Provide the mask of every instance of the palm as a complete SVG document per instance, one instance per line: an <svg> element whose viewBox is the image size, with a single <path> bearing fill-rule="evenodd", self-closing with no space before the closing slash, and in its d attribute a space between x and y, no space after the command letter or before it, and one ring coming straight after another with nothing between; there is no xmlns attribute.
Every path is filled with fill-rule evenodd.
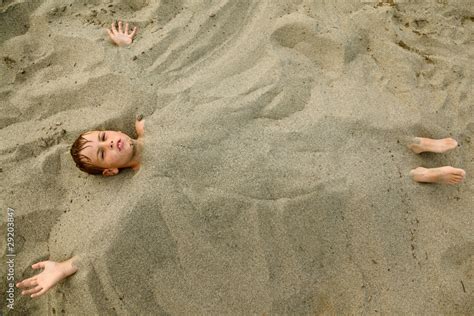
<svg viewBox="0 0 474 316"><path fill-rule="evenodd" d="M63 277L63 271L59 268L59 263L51 261L47 261L45 264L45 268L44 269L41 273L37 275L37 279L38 285L40 285L43 289L47 290L53 286L60 281Z"/></svg>
<svg viewBox="0 0 474 316"><path fill-rule="evenodd" d="M116 33L118 34L113 35L113 38L111 35L111 38L115 44L116 43L118 46L122 46L131 44L132 40L130 37L124 34Z"/></svg>

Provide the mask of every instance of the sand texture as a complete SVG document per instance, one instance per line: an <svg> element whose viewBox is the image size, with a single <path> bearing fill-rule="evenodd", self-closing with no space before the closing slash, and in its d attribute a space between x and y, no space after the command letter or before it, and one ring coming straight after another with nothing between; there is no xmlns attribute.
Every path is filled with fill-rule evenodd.
<svg viewBox="0 0 474 316"><path fill-rule="evenodd" d="M401 1L396 5L376 5L375 1L138 1L18 1L0 0L0 145L2 233L6 226L6 207L15 208L16 281L34 275L31 264L48 258L59 262L77 254L81 258L79 271L37 300L17 295L14 314L125 315L160 314L179 315L286 314L317 315L402 315L474 314L474 172L472 139L474 135L474 1ZM144 166L137 173L129 169L109 178L85 174L76 168L68 150L81 131L102 129L121 130L134 137L133 122L139 112L146 116ZM413 167L462 167L468 175L464 184L453 186L415 184L407 174ZM459 147L445 154L414 154L406 147L414 136L457 139ZM132 46L119 49L109 41L104 28L119 17L140 28ZM3 312L6 277L4 268L0 273ZM2 234L2 260L6 260L5 239Z"/></svg>

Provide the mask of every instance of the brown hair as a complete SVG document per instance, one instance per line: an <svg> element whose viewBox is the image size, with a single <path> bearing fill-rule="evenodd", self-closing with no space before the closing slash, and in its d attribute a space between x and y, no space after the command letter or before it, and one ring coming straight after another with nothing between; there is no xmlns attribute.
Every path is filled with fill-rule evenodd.
<svg viewBox="0 0 474 316"><path fill-rule="evenodd" d="M98 167L90 163L90 158L80 153L86 146L86 142L90 142L82 136L90 132L85 132L80 134L71 147L70 152L76 165L80 170L90 174L102 174L104 168Z"/></svg>

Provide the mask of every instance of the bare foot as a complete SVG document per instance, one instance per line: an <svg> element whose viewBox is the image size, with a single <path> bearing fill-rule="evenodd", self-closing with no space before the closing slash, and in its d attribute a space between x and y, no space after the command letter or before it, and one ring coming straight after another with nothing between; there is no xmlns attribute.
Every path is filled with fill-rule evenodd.
<svg viewBox="0 0 474 316"><path fill-rule="evenodd" d="M439 140L427 138L415 137L412 144L407 146L414 152L418 154L424 152L428 152L443 153L449 150L453 149L458 145L457 141L451 138L437 139Z"/></svg>
<svg viewBox="0 0 474 316"><path fill-rule="evenodd" d="M465 171L462 169L455 168L448 166L443 167L427 169L428 168L419 167L410 171L410 176L412 176L413 180L419 182L437 183L448 184L457 184L463 181L465 176Z"/></svg>

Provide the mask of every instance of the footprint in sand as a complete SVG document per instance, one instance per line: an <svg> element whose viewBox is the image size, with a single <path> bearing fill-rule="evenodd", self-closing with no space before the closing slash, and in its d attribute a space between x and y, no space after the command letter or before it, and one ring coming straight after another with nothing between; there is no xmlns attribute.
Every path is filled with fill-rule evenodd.
<svg viewBox="0 0 474 316"><path fill-rule="evenodd" d="M0 12L0 19L2 22L2 26L0 29L0 44L11 38L24 34L29 31L30 25L29 17L32 13L42 3L39 1L29 1L25 2L17 3L7 6L5 3L6 9L2 8L2 12Z"/></svg>
<svg viewBox="0 0 474 316"><path fill-rule="evenodd" d="M331 37L330 33L324 34L317 34L310 26L303 23L294 22L290 22L275 30L271 36L274 41L283 47L291 48L294 49L305 56L314 63L323 69L334 71L339 71L344 64L344 49L343 45Z"/></svg>

